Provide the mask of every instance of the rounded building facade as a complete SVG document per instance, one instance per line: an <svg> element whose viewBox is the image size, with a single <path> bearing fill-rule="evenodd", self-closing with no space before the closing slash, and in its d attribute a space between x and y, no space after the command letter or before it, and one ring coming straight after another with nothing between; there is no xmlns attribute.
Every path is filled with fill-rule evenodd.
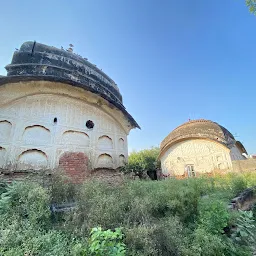
<svg viewBox="0 0 256 256"><path fill-rule="evenodd" d="M70 52L34 42L26 42L14 54L11 64L6 66L8 76L0 77L0 168L16 170L35 169L54 169L61 165L70 169L89 167L93 169L98 168L107 168L114 169L122 165L127 160L128 154L127 136L130 130L139 126L122 104L122 97L116 84L102 71L82 57Z"/></svg>
<svg viewBox="0 0 256 256"><path fill-rule="evenodd" d="M162 171L164 175L177 176L181 177L194 176L199 174L210 173L215 170L232 170L232 160L242 160L246 158L242 155L247 153L242 144L235 140L234 136L224 127L212 121L200 119L201 120L193 120L183 124L172 131L162 142L160 146L160 153L159 158L161 162Z"/></svg>

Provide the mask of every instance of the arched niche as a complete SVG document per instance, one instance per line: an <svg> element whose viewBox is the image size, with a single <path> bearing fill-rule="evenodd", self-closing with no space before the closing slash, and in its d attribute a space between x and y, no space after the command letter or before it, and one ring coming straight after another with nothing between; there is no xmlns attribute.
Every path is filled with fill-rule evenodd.
<svg viewBox="0 0 256 256"><path fill-rule="evenodd" d="M5 164L6 160L6 149L0 146L0 168L3 168Z"/></svg>
<svg viewBox="0 0 256 256"><path fill-rule="evenodd" d="M120 155L119 156L119 164L120 166L124 166L126 162L126 159L124 155L122 154Z"/></svg>
<svg viewBox="0 0 256 256"><path fill-rule="evenodd" d="M113 149L113 142L111 138L106 135L102 135L104 136L99 137L98 142L98 148L101 149Z"/></svg>
<svg viewBox="0 0 256 256"><path fill-rule="evenodd" d="M3 142L9 142L10 140L11 131L12 125L9 121L5 120L0 120L0 141Z"/></svg>
<svg viewBox="0 0 256 256"><path fill-rule="evenodd" d="M124 147L125 143L123 138L119 138L118 143L119 150L120 149L124 149Z"/></svg>
<svg viewBox="0 0 256 256"><path fill-rule="evenodd" d="M36 170L43 169L47 168L48 162L46 153L40 150L36 149L32 149L25 151L19 155L18 160L17 169L20 170L32 169Z"/></svg>
<svg viewBox="0 0 256 256"><path fill-rule="evenodd" d="M24 143L26 144L38 146L36 145L46 145L50 144L51 140L51 134L49 129L43 126L39 125L35 125L31 126L27 126L24 131L22 138Z"/></svg>
<svg viewBox="0 0 256 256"><path fill-rule="evenodd" d="M90 139L88 135L89 134L87 134L83 132L73 130L69 130L64 132L62 137L64 144L73 145L85 146L89 146Z"/></svg>
<svg viewBox="0 0 256 256"><path fill-rule="evenodd" d="M97 165L98 168L113 168L113 161L112 157L108 154L102 154L98 156Z"/></svg>

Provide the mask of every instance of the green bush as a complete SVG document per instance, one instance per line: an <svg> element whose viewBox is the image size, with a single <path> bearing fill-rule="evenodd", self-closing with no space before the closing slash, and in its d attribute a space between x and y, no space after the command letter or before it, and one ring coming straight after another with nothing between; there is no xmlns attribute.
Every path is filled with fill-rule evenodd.
<svg viewBox="0 0 256 256"><path fill-rule="evenodd" d="M154 148L142 150L137 152L135 151L131 153L130 153L128 161L122 169L125 173L133 172L141 178L143 178L147 176L147 175L153 179L155 178L154 176L157 170L160 166L160 162L157 159L160 152L160 149L157 147L152 147Z"/></svg>
<svg viewBox="0 0 256 256"><path fill-rule="evenodd" d="M6 192L7 187L7 183L5 182L0 182L0 195L5 192Z"/></svg>
<svg viewBox="0 0 256 256"><path fill-rule="evenodd" d="M67 183L65 179L55 177L52 186L45 188L36 183L28 182L17 182L4 188L0 198L0 255L81 255L113 255L113 248L119 247L126 251L125 255L136 256L149 255L153 256L178 255L182 256L213 255L235 255L239 256L251 255L250 244L245 242L248 236L244 236L245 232L255 232L247 226L252 224L253 217L248 218L239 214L231 214L227 209L228 202L242 189L252 185L256 180L256 174L230 175L213 178L203 178L180 180L170 179L162 181L148 181L138 180L125 182L121 185L112 187L103 183L92 181L76 186ZM67 213L54 213L55 219L50 210L50 203L60 203L76 201L77 207ZM122 226L122 233L114 229ZM229 228L229 233L223 231ZM93 229L100 226L101 229ZM95 232L91 233L92 228Z"/></svg>
<svg viewBox="0 0 256 256"><path fill-rule="evenodd" d="M74 201L79 190L79 185L75 185L74 183L70 182L71 178L66 176L63 172L57 172L52 175L52 178L50 188L51 202L54 203L62 203Z"/></svg>
<svg viewBox="0 0 256 256"><path fill-rule="evenodd" d="M194 237L192 241L192 243L190 255L196 255L201 256L199 255L216 256L220 256L225 255L224 253L226 249L226 245L221 237L216 234L212 234L210 233L202 227L199 227L199 228L195 230Z"/></svg>
<svg viewBox="0 0 256 256"><path fill-rule="evenodd" d="M13 183L7 187L7 191L1 194L0 205L0 223L10 224L14 221L24 221L28 222L33 225L45 226L49 224L50 214L50 209L49 207L50 199L49 195L45 189L37 184L33 183L28 183L16 182L18 183Z"/></svg>
<svg viewBox="0 0 256 256"><path fill-rule="evenodd" d="M204 199L200 201L199 207L199 211L198 220L200 228L202 228L208 232L212 234L221 234L224 232L223 229L228 226L228 222L230 218L230 216L226 204L219 200L212 200L209 198L204 198Z"/></svg>
<svg viewBox="0 0 256 256"><path fill-rule="evenodd" d="M239 215L236 222L236 229L234 233L232 234L232 238L240 244L243 245L252 245L256 244L256 222L253 217L253 212L251 211L243 211L239 210Z"/></svg>
<svg viewBox="0 0 256 256"><path fill-rule="evenodd" d="M51 230L51 215L49 206L50 202L50 197L47 190L37 184L28 182L28 183L17 182L12 184L7 187L7 191L1 195L0 204L0 251L0 255L38 255L65 255L67 249L66 246L68 243L67 239L64 234L62 234L56 230Z"/></svg>
<svg viewBox="0 0 256 256"><path fill-rule="evenodd" d="M116 228L115 231L107 230L103 231L100 227L98 228L93 228L90 233L90 235L88 253L93 256L104 256L108 255L115 256L124 256L126 252L125 245L122 241L123 240L123 236L122 232L120 228Z"/></svg>

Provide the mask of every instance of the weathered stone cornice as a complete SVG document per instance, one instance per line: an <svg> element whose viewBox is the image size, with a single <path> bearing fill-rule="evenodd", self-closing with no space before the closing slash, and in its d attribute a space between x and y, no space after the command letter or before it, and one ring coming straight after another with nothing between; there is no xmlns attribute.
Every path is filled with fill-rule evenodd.
<svg viewBox="0 0 256 256"><path fill-rule="evenodd" d="M229 148L231 148L236 142L233 136L227 129L215 122L208 120L201 119L197 120L192 120L183 124L179 126L170 133L161 143L160 147L161 155L171 146L174 144L187 139L207 139L215 141Z"/></svg>
<svg viewBox="0 0 256 256"><path fill-rule="evenodd" d="M77 54L61 49L34 42L24 42L19 50L14 53L11 64L6 66L7 72L7 77L0 77L0 85L22 81L51 81L64 83L79 87L96 94L102 97L123 112L123 113L128 119L132 126L140 128L136 121L133 118L126 110L122 103L122 97L117 86L113 80L109 78L106 74L91 63Z"/></svg>

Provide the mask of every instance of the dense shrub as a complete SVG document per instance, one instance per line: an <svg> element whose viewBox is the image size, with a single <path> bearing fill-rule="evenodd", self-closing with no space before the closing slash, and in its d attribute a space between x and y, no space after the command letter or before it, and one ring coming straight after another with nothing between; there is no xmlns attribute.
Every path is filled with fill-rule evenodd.
<svg viewBox="0 0 256 256"><path fill-rule="evenodd" d="M112 255L119 245L127 250L125 255L164 255L186 255L190 256L205 255L251 255L250 246L242 240L236 239L246 235L248 240L254 238L249 236L254 232L253 227L255 219L251 213L247 217L242 215L238 212L234 214L228 211L227 206L230 199L243 189L256 183L256 175L252 173L241 175L229 175L220 177L179 180L170 179L162 181L128 181L121 185L113 187L95 181L87 182L80 186L76 186L67 183L65 179L55 179L51 187L44 188L38 184L30 182L18 182L8 186L2 192L0 202L0 255L100 255L97 250L106 255ZM76 201L77 207L70 212L53 214L50 210L50 203L60 203ZM115 234L115 229L121 227L124 235ZM91 229L98 227L93 239ZM92 250L92 244L97 247ZM225 233L227 229L229 229L229 233ZM250 224L250 228L246 228Z"/></svg>
<svg viewBox="0 0 256 256"><path fill-rule="evenodd" d="M242 245L255 245L256 243L256 221L253 216L253 212L251 211L243 211L239 210L239 215L237 221L237 227L235 231L232 235L232 237Z"/></svg>
<svg viewBox="0 0 256 256"><path fill-rule="evenodd" d="M79 186L74 184L71 179L71 178L66 176L63 172L59 171L53 174L50 187L49 186L51 198L51 203L55 203L55 204L74 201L76 197L76 194L79 193Z"/></svg>
<svg viewBox="0 0 256 256"><path fill-rule="evenodd" d="M156 174L157 168L161 167L160 166L160 163L158 159L157 159L160 152L160 149L157 147L152 147L151 149L147 149L136 152L136 151L131 152L129 156L129 160L122 169L122 171L126 173L133 172L133 173L141 178L144 178L149 176L151 179L156 179Z"/></svg>
<svg viewBox="0 0 256 256"><path fill-rule="evenodd" d="M207 197L203 199L202 199L199 205L199 212L198 217L199 227L202 228L209 233L214 234L221 234L225 231L222 229L228 225L228 221L230 218L228 210L226 204L219 200L211 200L211 199Z"/></svg>
<svg viewBox="0 0 256 256"><path fill-rule="evenodd" d="M7 191L1 195L0 206L0 255L8 255L12 256L25 255L65 255L66 247L68 243L67 238L57 230L51 230L51 215L49 206L50 202L50 197L46 190L37 184L29 182L25 183L20 182L18 183L14 183L8 186Z"/></svg>
<svg viewBox="0 0 256 256"><path fill-rule="evenodd" d="M92 229L90 234L91 236L89 240L88 253L92 255L99 256L111 255L112 256L124 256L126 252L125 245L122 241L123 239L123 234L120 228L116 228L115 231L107 230L103 231L100 226L99 228L94 228Z"/></svg>
<svg viewBox="0 0 256 256"><path fill-rule="evenodd" d="M0 195L5 192L6 192L7 184L6 182L0 182Z"/></svg>

